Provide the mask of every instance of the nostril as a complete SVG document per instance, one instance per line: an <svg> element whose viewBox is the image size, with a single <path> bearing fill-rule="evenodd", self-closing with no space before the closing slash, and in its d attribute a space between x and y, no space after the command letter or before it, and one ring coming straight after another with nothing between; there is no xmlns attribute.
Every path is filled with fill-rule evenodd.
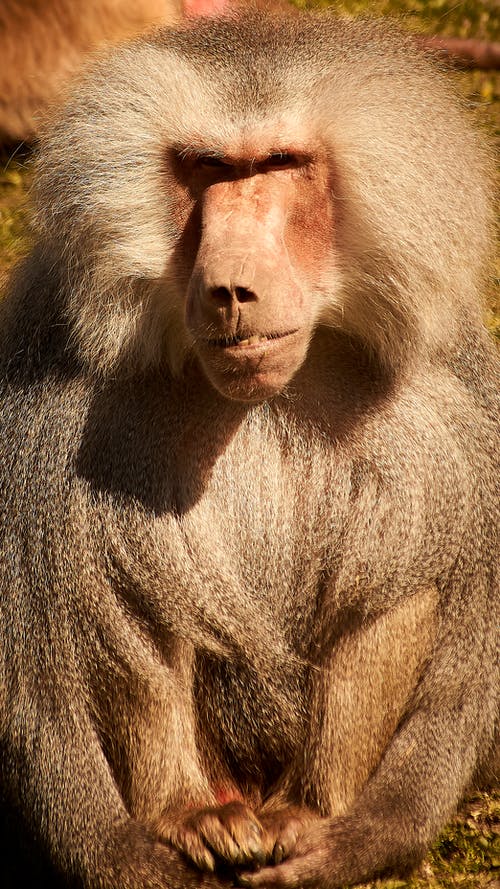
<svg viewBox="0 0 500 889"><path fill-rule="evenodd" d="M251 302L257 300L256 294L252 291L244 287L237 286L232 288L222 287L211 288L209 292L212 300L220 305L229 306L234 299L239 303Z"/></svg>
<svg viewBox="0 0 500 889"><path fill-rule="evenodd" d="M242 287L235 287L235 293L237 301L241 303L257 300L256 294L252 291L246 288Z"/></svg>
<svg viewBox="0 0 500 889"><path fill-rule="evenodd" d="M218 287L210 289L210 294L213 300L218 303L222 305L229 305L232 301L232 296L231 292L228 288L224 287Z"/></svg>

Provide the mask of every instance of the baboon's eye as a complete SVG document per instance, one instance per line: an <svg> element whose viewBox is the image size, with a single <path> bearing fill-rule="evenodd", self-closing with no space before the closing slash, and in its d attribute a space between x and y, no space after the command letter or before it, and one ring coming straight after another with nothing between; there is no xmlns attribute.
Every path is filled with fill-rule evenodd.
<svg viewBox="0 0 500 889"><path fill-rule="evenodd" d="M222 157L214 155L201 155L197 160L196 165L201 168L214 168L225 169L231 167Z"/></svg>
<svg viewBox="0 0 500 889"><path fill-rule="evenodd" d="M295 162L296 158L292 154L285 152L278 152L270 155L267 159L266 163L270 166L285 166Z"/></svg>
<svg viewBox="0 0 500 889"><path fill-rule="evenodd" d="M294 152L282 151L277 151L271 153L263 160L258 163L258 168L264 172L285 168L298 168L307 164L307 158L300 154Z"/></svg>

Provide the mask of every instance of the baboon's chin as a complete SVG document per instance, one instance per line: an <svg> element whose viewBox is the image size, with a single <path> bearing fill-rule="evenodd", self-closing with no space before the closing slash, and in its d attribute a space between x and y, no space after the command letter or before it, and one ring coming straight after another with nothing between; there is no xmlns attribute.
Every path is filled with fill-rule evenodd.
<svg viewBox="0 0 500 889"><path fill-rule="evenodd" d="M300 336L295 333L278 340L233 346L201 348L197 353L206 376L221 395L232 400L251 403L265 401L278 395L290 381L303 363L307 352L308 338Z"/></svg>
<svg viewBox="0 0 500 889"><path fill-rule="evenodd" d="M206 373L213 385L221 395L230 400L251 403L263 402L276 396L283 390L293 375L289 374L285 376L260 374L245 374L237 375L229 374L225 375L217 372L211 373Z"/></svg>

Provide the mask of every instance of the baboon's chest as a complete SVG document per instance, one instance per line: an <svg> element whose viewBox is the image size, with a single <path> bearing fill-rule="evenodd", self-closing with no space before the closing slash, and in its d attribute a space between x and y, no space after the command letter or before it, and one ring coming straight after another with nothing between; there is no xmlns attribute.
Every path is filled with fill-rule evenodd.
<svg viewBox="0 0 500 889"><path fill-rule="evenodd" d="M206 551L208 563L215 561L245 597L273 615L277 627L297 617L302 620L313 605L317 593L331 569L331 560L341 528L344 494L333 457L320 443L310 442L303 448L300 439L286 448L278 436L257 434L252 436L246 436L244 430L234 444L216 463L200 499L182 518L182 529L186 546L200 546Z"/></svg>
<svg viewBox="0 0 500 889"><path fill-rule="evenodd" d="M300 664L307 659L319 598L329 577L341 522L334 505L338 496L334 462L318 443L302 448L299 443L286 449L276 435L257 436L246 440L244 435L215 463L200 498L178 518L175 534L168 545L181 550L180 572L189 564L189 595L204 606L206 614L214 606L222 635L227 632L230 655L222 658L198 654L195 683L200 719L207 732L216 732L216 749L224 747L237 775L252 779L245 771L248 762L259 775L281 769L298 742L307 690L307 671Z"/></svg>

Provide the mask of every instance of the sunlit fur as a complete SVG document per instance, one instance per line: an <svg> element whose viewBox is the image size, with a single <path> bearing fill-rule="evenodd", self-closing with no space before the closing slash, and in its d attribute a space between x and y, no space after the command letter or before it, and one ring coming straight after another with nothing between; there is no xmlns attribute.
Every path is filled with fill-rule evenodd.
<svg viewBox="0 0 500 889"><path fill-rule="evenodd" d="M177 370L189 345L180 332L183 297L171 275L171 257L179 234L172 223L165 158L168 146L222 148L240 131L266 127L292 141L320 141L331 154L338 227L330 268L321 285L321 322L358 335L388 368L400 371L411 360L425 360L443 345L460 339L464 323L478 324L478 297L484 281L485 257L490 245L489 180L484 176L485 154L442 79L399 32L366 23L344 23L327 16L271 21L261 16L242 20L238 26L204 24L183 32L166 31L122 50L91 73L47 130L38 171L38 225L44 244L64 244L58 261L68 278L67 306L81 352L92 368L107 372L118 364L146 366L167 356ZM237 52L237 75L232 69Z"/></svg>
<svg viewBox="0 0 500 889"><path fill-rule="evenodd" d="M214 21L162 33L116 52L83 81L69 105L48 126L37 165L35 244L0 306L0 870L2 889L58 884L70 889L221 889L243 868L255 889L337 889L391 870L402 874L420 860L473 781L494 761L499 708L498 365L494 347L481 325L480 304L491 220L487 155L440 77L399 33L378 25L307 16L277 20L259 15L234 22ZM197 357L185 325L186 282L179 273L180 216L169 151L223 150L241 129L329 152L336 219L324 279L311 295L317 321L303 363L272 398L251 403L221 394ZM290 250L305 281L309 243ZM209 872L215 850L225 863L225 877ZM205 842L200 819L210 825L210 843ZM248 838L255 817L263 830Z"/></svg>

